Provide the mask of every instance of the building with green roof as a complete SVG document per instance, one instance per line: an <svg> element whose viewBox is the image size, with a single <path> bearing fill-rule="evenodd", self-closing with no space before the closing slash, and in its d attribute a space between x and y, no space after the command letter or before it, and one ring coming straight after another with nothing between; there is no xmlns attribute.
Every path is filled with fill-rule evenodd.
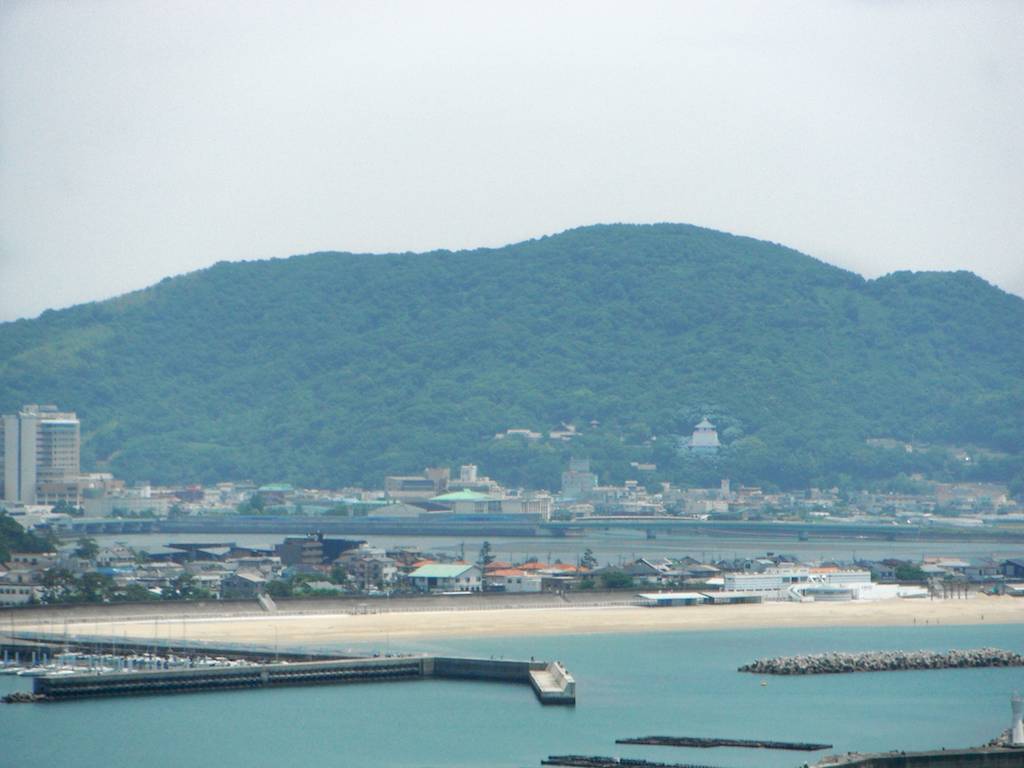
<svg viewBox="0 0 1024 768"><path fill-rule="evenodd" d="M477 592L482 590L482 571L478 566L465 563L441 564L433 563L422 566L411 573L409 578L413 586L420 591L429 592Z"/></svg>
<svg viewBox="0 0 1024 768"><path fill-rule="evenodd" d="M457 514L477 514L500 513L502 500L498 497L470 490L461 490L434 497L429 501L446 506Z"/></svg>

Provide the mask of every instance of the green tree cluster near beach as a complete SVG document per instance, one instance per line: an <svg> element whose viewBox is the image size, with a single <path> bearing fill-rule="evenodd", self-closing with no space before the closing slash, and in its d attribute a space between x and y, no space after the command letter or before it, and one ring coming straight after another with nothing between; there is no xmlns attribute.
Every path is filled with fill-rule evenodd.
<svg viewBox="0 0 1024 768"><path fill-rule="evenodd" d="M787 488L823 483L858 485L921 472L938 477L1024 481L1024 302L969 273L898 273L870 281L782 246L685 225L596 225L497 249L411 254L319 253L267 261L219 264L124 296L0 325L0 407L6 413L26 402L54 402L78 412L83 422L83 464L124 477L176 482L247 478L315 486L380 483L384 475L470 461L508 484L555 488L569 455L589 456L604 481L634 476L630 461L657 463L649 482L717 483L720 478ZM679 442L705 412L718 423L725 448L714 460L678 452ZM571 442L493 438L511 426L546 433L567 421L585 433ZM865 445L874 436L933 446L910 454ZM972 462L952 459L947 445L971 447Z"/></svg>
<svg viewBox="0 0 1024 768"><path fill-rule="evenodd" d="M12 552L27 553L38 553L50 551L54 548L54 542L24 529L19 522L9 515L5 509L0 508L0 563L8 562Z"/></svg>

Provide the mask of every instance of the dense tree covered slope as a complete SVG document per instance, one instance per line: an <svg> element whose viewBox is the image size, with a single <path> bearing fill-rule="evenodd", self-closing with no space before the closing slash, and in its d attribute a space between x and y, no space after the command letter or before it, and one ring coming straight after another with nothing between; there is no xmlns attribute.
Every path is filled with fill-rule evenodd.
<svg viewBox="0 0 1024 768"><path fill-rule="evenodd" d="M430 463L476 459L490 473L534 485L557 483L557 468L572 450L607 461L608 472L630 460L656 460L663 478L694 481L728 473L738 479L792 486L845 474L883 476L906 468L904 458L865 448L863 438L880 436L992 448L989 474L1015 474L1020 462L998 456L1024 452L1024 302L967 273L897 273L871 282L781 246L684 225L586 227L500 249L387 255L320 253L262 262L222 263L113 300L45 313L37 319L0 325L0 406L6 413L25 402L57 402L83 419L83 463L135 479L176 480L252 477L329 485L378 480L386 472L417 470ZM727 448L714 464L676 457L671 436L685 433L705 409L719 421ZM547 431L565 420L587 426L594 419L601 425L574 446L493 441L494 432L515 426Z"/></svg>

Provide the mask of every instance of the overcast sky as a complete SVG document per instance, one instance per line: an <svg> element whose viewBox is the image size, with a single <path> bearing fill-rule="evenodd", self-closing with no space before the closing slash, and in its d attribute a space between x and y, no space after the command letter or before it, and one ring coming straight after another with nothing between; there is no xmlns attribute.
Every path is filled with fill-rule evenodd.
<svg viewBox="0 0 1024 768"><path fill-rule="evenodd" d="M589 223L679 221L774 240L871 277L898 269L970 269L1009 291L1024 291L1024 2L873 1L601 3L499 2L156 2L0 0L0 320L122 293L221 260L276 257L322 249L379 251L496 246Z"/></svg>

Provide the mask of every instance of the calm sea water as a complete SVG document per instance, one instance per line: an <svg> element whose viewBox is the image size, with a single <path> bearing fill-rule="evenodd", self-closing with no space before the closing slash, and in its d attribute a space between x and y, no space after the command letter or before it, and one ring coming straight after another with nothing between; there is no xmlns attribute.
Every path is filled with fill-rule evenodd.
<svg viewBox="0 0 1024 768"><path fill-rule="evenodd" d="M736 672L736 667L758 656L841 650L901 649L997 646L1024 653L1024 630L1017 626L799 629L457 640L410 644L405 650L562 659L578 679L578 704L574 709L540 706L528 688L492 683L425 681L150 697L45 705L0 705L0 764L125 768L139 766L372 766L376 768L442 766L536 766L548 754L569 753L622 756L740 768L784 768L814 761L809 753L727 749L706 750L615 746L614 738L657 734L762 738L833 743L837 750L918 749L981 744L1009 725L1009 692L1024 688L1024 669L951 670L764 679ZM2 676L0 690L29 687L25 679Z"/></svg>

